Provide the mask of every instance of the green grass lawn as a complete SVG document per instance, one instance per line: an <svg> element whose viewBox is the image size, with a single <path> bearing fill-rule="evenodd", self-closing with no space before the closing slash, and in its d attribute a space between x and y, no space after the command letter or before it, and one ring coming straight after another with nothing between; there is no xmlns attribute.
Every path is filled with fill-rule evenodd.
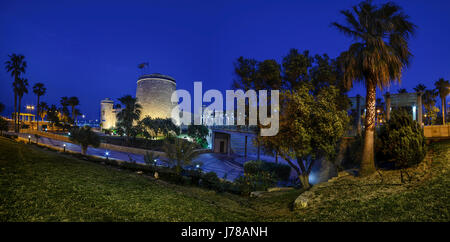
<svg viewBox="0 0 450 242"><path fill-rule="evenodd" d="M34 146L14 142L0 137L0 221L311 221L397 221L401 220L422 221L449 221L449 206L450 171L449 167L450 151L450 141L433 145L434 156L433 161L432 177L406 189L364 199L360 199L364 191L356 178L350 183L332 185L321 190L325 196L342 192L342 199L324 200L318 202L307 209L291 212L292 202L302 192L298 190L271 193L261 198L250 198L224 193L218 193L200 188L174 185L162 181L158 181L133 173L112 168L78 159L72 156L58 153Z"/></svg>

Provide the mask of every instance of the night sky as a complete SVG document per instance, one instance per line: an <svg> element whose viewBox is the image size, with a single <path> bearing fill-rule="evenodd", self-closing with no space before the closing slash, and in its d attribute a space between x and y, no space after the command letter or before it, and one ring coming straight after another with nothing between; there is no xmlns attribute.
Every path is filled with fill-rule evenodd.
<svg viewBox="0 0 450 242"><path fill-rule="evenodd" d="M247 0L171 1L44 1L0 0L0 101L7 106L7 113L13 110L12 78L3 68L8 54L16 53L25 55L29 66L25 75L31 83L42 82L47 86L47 94L41 99L50 104L58 104L61 96L78 96L81 103L80 109L90 120L99 118L100 101L106 97L117 98L127 94L135 95L138 73L137 64L144 62L150 62L150 71L173 76L177 81L177 89L193 90L193 81L203 81L203 89L229 90L233 79L233 62L240 56L259 59L275 59L279 61L288 53L289 49L310 50L311 54L328 54L332 59L348 48L351 40L329 25L334 21L344 22L338 10L348 9L360 1L352 0L306 1L251 1ZM401 87L410 90L420 82L431 88L438 78L450 79L450 1L418 0L414 1L396 1L418 26L417 35L410 40L410 46L414 55L411 66L405 71ZM36 103L35 94L29 94L24 97L23 106ZM356 85L348 95L366 94L361 85ZM391 92L396 92L399 86L391 86Z"/></svg>

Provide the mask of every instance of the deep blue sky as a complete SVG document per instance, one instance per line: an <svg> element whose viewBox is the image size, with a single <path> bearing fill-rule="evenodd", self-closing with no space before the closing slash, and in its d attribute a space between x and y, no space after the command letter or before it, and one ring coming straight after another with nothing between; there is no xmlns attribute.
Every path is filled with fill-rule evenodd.
<svg viewBox="0 0 450 242"><path fill-rule="evenodd" d="M31 83L44 82L49 91L42 99L48 103L58 104L61 96L79 96L81 103L80 110L91 119L98 118L100 100L106 97L117 98L126 94L135 94L138 71L137 64L146 61L150 62L150 71L171 75L177 80L177 88L193 90L193 81L203 81L204 90L213 88L221 90L229 89L233 78L233 62L238 56L252 57L260 60L272 58L279 60L293 47L302 51L308 49L313 55L326 53L334 58L347 48L352 41L330 26L331 21L343 21L338 10L347 9L359 2L354 0L282 1L245 0L173 1L44 1L0 0L0 102L7 105L8 111L12 110L13 96L11 89L12 78L4 70L3 64L11 53L24 54L29 65L26 76ZM418 0L414 1L396 1L419 27L417 35L409 42L414 56L411 66L404 73L402 87L410 90L421 81L430 88L439 77L450 78L450 1ZM36 103L35 96L29 94L24 97L24 105ZM348 94L352 96L358 93L365 95L364 89L359 85ZM400 87L392 86L390 92L395 92Z"/></svg>

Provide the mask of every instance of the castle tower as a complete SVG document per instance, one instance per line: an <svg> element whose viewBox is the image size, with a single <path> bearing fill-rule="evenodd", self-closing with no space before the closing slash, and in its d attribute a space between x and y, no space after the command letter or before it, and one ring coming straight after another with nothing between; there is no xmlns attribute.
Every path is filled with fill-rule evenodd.
<svg viewBox="0 0 450 242"><path fill-rule="evenodd" d="M171 113L174 105L171 101L171 97L172 93L176 90L176 83L175 79L169 76L155 73L155 74L143 75L138 78L137 85L136 96L138 103L142 105L141 115L141 119L145 118L146 116L150 116L152 118L171 118Z"/></svg>
<svg viewBox="0 0 450 242"><path fill-rule="evenodd" d="M108 98L107 98L101 101L101 125L102 129L109 129L115 127L116 122L117 120L116 115L116 111L114 108L114 101Z"/></svg>

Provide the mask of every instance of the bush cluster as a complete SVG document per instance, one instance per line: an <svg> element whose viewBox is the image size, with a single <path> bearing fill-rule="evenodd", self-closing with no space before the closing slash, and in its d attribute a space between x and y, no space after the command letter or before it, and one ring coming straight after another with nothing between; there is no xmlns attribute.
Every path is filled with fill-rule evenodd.
<svg viewBox="0 0 450 242"><path fill-rule="evenodd" d="M278 180L285 181L289 180L290 175L291 171L291 167L289 165L273 163L272 162L254 161L249 161L244 164L244 173L250 175L257 175L261 173L266 173L271 174L274 178Z"/></svg>
<svg viewBox="0 0 450 242"><path fill-rule="evenodd" d="M412 118L404 109L393 110L390 120L384 125L379 130L376 141L376 158L380 167L386 164L392 164L396 168L406 168L420 163L424 158L426 154L426 143L422 127L416 122Z"/></svg>

